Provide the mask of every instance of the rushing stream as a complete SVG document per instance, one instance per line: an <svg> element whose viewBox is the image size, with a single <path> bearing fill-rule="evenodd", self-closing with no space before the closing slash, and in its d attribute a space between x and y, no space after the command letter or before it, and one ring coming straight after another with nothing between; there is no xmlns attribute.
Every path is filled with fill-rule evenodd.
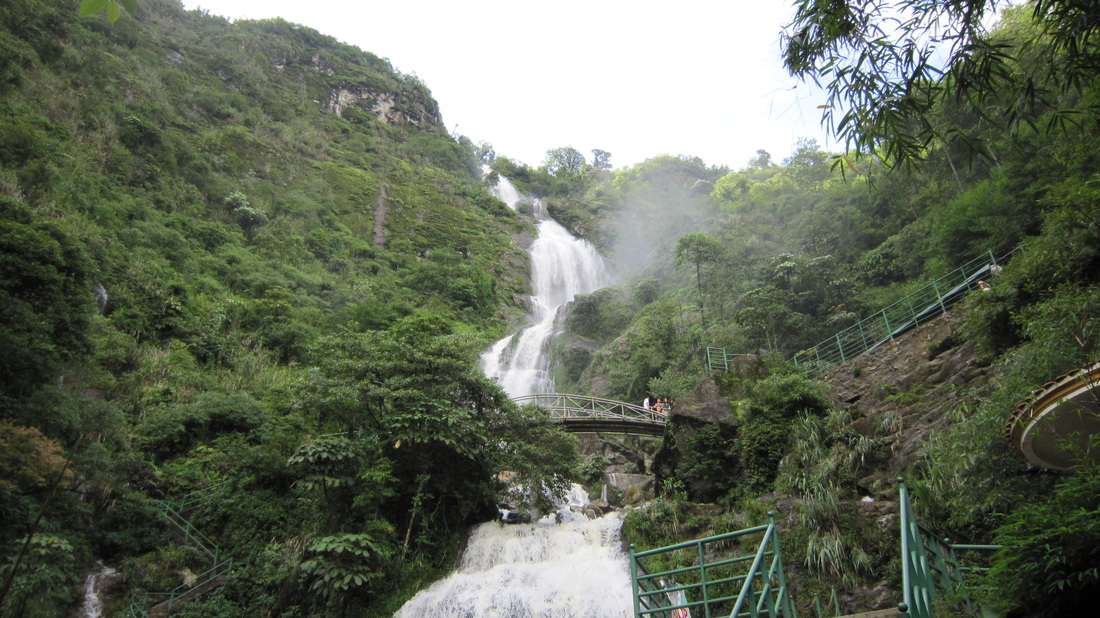
<svg viewBox="0 0 1100 618"><path fill-rule="evenodd" d="M454 573L415 596L396 614L396 618L626 618L632 614L631 587L627 561L620 541L621 513L613 512L593 520L579 513L591 501L583 489L575 485L558 512L533 524L504 525L494 521L474 528ZM538 201L533 204L538 221L538 236L529 249L533 295L526 328L496 343L483 356L483 368L488 376L495 379L513 397L553 391L548 346L559 310L577 295L592 292L608 284L609 278L603 259L590 244L574 237L562 226L544 214ZM495 192L513 210L522 199L512 184L502 176Z"/></svg>
<svg viewBox="0 0 1100 618"><path fill-rule="evenodd" d="M452 575L416 595L396 614L395 618L625 618L632 614L630 577L620 541L621 513L613 512L592 520L570 509L588 504L588 497L580 486L575 486L559 512L535 524L511 525L489 522L474 528L458 567Z"/></svg>
<svg viewBox="0 0 1100 618"><path fill-rule="evenodd" d="M85 578L83 602L81 608L81 618L101 618L103 614L100 596L103 586L118 573L109 567L105 566L102 562L98 562L96 572L90 574Z"/></svg>

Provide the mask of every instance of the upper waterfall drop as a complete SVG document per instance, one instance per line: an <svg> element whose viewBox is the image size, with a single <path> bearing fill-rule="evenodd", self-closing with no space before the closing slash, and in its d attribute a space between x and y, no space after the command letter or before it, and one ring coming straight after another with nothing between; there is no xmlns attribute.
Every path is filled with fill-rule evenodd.
<svg viewBox="0 0 1100 618"><path fill-rule="evenodd" d="M537 236L530 248L532 297L526 327L518 333L496 343L482 355L483 368L487 376L495 378L511 398L552 391L554 386L549 371L548 343L555 331L554 326L560 308L573 300L576 295L591 293L609 284L610 279L604 259L590 243L576 237L544 212L538 200L533 200L534 212L538 219ZM522 197L513 184L501 175L493 193L515 211Z"/></svg>

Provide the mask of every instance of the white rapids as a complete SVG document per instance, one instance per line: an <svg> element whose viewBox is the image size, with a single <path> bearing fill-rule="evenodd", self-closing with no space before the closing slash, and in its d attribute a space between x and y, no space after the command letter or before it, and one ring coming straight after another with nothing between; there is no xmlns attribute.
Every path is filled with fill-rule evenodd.
<svg viewBox="0 0 1100 618"><path fill-rule="evenodd" d="M414 596L394 618L628 618L632 613L631 585L628 564L620 541L621 513L615 511L593 520L572 511L569 506L584 506L589 498L579 486L574 486L567 503L556 515L552 515L535 524L505 525L495 522L481 524L472 531L467 547L454 574Z"/></svg>
<svg viewBox="0 0 1100 618"><path fill-rule="evenodd" d="M115 570L106 566L101 562L97 562L97 571L87 576L84 583L84 596L80 612L81 618L102 618L103 612L100 595L104 581L117 574Z"/></svg>

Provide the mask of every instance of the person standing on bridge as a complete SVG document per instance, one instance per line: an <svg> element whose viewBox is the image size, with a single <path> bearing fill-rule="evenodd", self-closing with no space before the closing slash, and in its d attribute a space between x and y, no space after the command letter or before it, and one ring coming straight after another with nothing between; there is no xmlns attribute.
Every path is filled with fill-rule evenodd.
<svg viewBox="0 0 1100 618"><path fill-rule="evenodd" d="M650 401L650 396L646 395L643 402L643 408L646 410L650 410L651 406Z"/></svg>

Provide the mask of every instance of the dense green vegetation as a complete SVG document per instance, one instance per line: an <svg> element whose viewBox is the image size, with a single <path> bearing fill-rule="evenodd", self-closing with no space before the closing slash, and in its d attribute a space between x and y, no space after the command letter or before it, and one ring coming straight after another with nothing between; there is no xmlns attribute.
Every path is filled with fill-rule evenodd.
<svg viewBox="0 0 1100 618"><path fill-rule="evenodd" d="M502 471L558 489L579 474L594 481L594 460L579 468L574 442L534 410L518 410L477 368L477 354L522 312L526 259L512 238L530 234L532 223L488 195L478 167L485 161L616 261L621 285L577 299L565 320L569 335L557 360L558 389L639 402L647 394L683 400L706 378L701 351L709 345L761 356L753 372L719 376L715 388L737 411L731 425L674 422L665 442L692 454L660 470L660 499L628 517L625 534L644 548L755 524L780 499L792 504L785 543L803 591L868 589L897 572L894 540L845 505L861 498L860 479L890 467L890 445L904 426L898 414L863 420L830 406L823 386L782 361L976 255L1024 246L986 293L973 295L959 310L992 380L966 393L905 469L927 524L958 540L1005 542L982 593L1029 616L1069 611L1096 589L1096 469L1037 474L1000 437L1014 404L1040 383L1097 358L1100 347L1100 216L1097 211L1100 136L1094 114L1080 113L1074 132L1055 132L1067 109L1092 110L1099 94L1091 72L1070 90L1044 92L1029 122L1000 125L943 95L916 111L928 138L914 151L870 148L841 157L805 140L781 163L763 151L736 171L687 156L663 156L613 171L608 152L555 148L534 168L446 133L426 85L373 55L283 20L234 22L181 8L176 0L144 0L110 26L107 14L77 20L78 0L26 0L0 13L0 538L0 614L55 617L75 603L77 578L101 558L126 574L108 612L123 612L139 591L170 589L209 565L197 551L173 538L151 501L207 490L190 517L236 561L239 574L206 599L185 604L180 615L390 615L404 599L449 569L466 525L492 516ZM1019 10L992 37L1018 49L1067 49ZM929 394L913 390L893 393L895 403L918 406ZM1041 574L1042 585L1023 589L1012 578L1018 572ZM888 168L905 153L921 164L904 175ZM721 504L719 517L693 508L702 501ZM1058 560L1044 562L1046 545L1059 549Z"/></svg>
<svg viewBox="0 0 1100 618"><path fill-rule="evenodd" d="M209 566L192 547L176 544L150 502L212 487L191 517L237 562L240 574L217 596L186 608L191 615L249 615L260 611L291 615L387 615L417 587L447 570L466 524L495 514L498 471L521 470L525 481L559 487L574 474L575 443L534 411L520 412L477 369L477 354L519 310L512 298L526 291L525 257L509 238L532 226L485 192L473 144L447 135L427 86L372 55L282 20L237 23L181 8L175 0L148 0L110 26L105 15L77 20L78 2L33 0L5 7L0 18L0 313L0 521L0 614L15 616L61 616L76 601L78 577L98 558L118 567L128 583L113 594L109 613L128 611L128 591L170 589Z"/></svg>

